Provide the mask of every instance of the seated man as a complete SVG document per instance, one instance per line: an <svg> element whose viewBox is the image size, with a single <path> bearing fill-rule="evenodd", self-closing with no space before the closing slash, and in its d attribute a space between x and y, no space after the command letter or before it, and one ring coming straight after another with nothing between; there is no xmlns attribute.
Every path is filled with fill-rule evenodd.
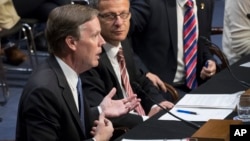
<svg viewBox="0 0 250 141"><path fill-rule="evenodd" d="M129 10L130 4L129 0L100 0L93 5L96 8L100 11L99 18L101 25L102 30L101 33L107 43L103 46L102 53L100 56L100 61L98 66L80 75L83 82L83 89L89 102L91 106L98 106L102 100L110 90L114 87L117 89L117 94L112 98L116 99L120 99L132 95L136 95L141 99L141 103L135 111L119 118L111 119L114 126L126 126L131 128L143 121L144 115L151 116L160 111L161 109L157 106L152 106L156 104L144 93L146 93L155 101L160 104L163 108L169 109L173 107L173 103L166 100L160 92L146 76L145 74L141 73L134 63L133 56L133 52L128 40L125 40L129 29L131 15ZM136 90L133 84L139 85L135 87L141 87Z"/></svg>
<svg viewBox="0 0 250 141"><path fill-rule="evenodd" d="M49 50L51 55L42 63L36 68L23 90L19 103L16 130L16 141L82 141L84 140L109 141L113 133L113 128L112 124L106 117L116 117L125 114L134 108L133 104L138 105L139 101L134 97L126 98L119 100L111 100L115 93L115 88L110 91L100 104L100 108L103 113L98 113L97 107L90 107L81 88L81 82L79 78L79 74L89 69L98 65L99 55L101 51L101 47L105 42L100 33L101 29L98 17L98 11L91 8L79 5L66 5L54 9L51 13L48 20L45 31L47 40L49 44Z"/></svg>

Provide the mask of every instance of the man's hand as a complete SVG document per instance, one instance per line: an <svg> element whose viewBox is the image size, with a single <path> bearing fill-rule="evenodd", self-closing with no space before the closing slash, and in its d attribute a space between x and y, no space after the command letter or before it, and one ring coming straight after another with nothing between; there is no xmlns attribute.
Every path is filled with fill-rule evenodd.
<svg viewBox="0 0 250 141"><path fill-rule="evenodd" d="M113 88L109 93L107 96L106 95L100 105L101 108L106 117L117 117L121 115L125 114L132 110L133 110L139 105L140 99L137 99L137 96L135 95L122 99L117 100L113 100L112 98L116 93L116 88Z"/></svg>
<svg viewBox="0 0 250 141"><path fill-rule="evenodd" d="M100 120L95 120L94 123L94 127L93 125L91 133L97 141L109 141L113 134L114 129L112 124L113 123L109 121L109 120L105 118L104 114L100 114L99 119Z"/></svg>
<svg viewBox="0 0 250 141"><path fill-rule="evenodd" d="M165 86L163 81L156 75L150 72L149 71L146 75L147 78L150 79L154 86L155 85L159 90L160 88L163 92L167 92L167 90L166 86Z"/></svg>
<svg viewBox="0 0 250 141"><path fill-rule="evenodd" d="M158 106L154 106L154 108L153 106L148 114L149 118L150 117L154 115L160 111L163 110ZM174 104L168 101L164 101L159 104L160 105L164 108L167 109L169 109L173 108Z"/></svg>
<svg viewBox="0 0 250 141"><path fill-rule="evenodd" d="M200 75L201 78L204 79L211 77L214 75L215 75L216 71L216 63L214 61L210 60L208 60L208 66L206 67L205 65L202 69Z"/></svg>

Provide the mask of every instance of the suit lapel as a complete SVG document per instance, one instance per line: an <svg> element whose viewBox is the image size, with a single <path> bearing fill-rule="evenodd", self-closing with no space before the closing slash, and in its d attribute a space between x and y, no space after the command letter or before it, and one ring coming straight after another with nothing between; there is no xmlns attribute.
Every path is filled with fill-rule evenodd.
<svg viewBox="0 0 250 141"><path fill-rule="evenodd" d="M111 78L112 76L115 81L116 82L113 82L115 88L116 86L117 90L117 97L119 98L123 98L122 91L121 87L120 86L119 82L116 76L116 74L110 61L107 55L105 50L103 49L101 56L101 59L99 60L102 65L103 63L105 67L107 67L108 72L109 70L110 76Z"/></svg>
<svg viewBox="0 0 250 141"><path fill-rule="evenodd" d="M177 41L178 43L177 38L177 18L176 14L177 16L176 5L176 0L162 0L166 3L165 4L167 11L166 10L167 14L169 23L169 29L171 34L169 34L172 42L171 43L173 47L175 58L177 54Z"/></svg>
<svg viewBox="0 0 250 141"><path fill-rule="evenodd" d="M123 48L124 58L125 56L126 66L127 70L130 77L130 82L131 80L132 79L134 75L133 71L134 65L133 67L134 61L133 55L132 57L130 53L131 51L129 50L131 46L130 45L128 41L129 40L126 40L121 43Z"/></svg>
<svg viewBox="0 0 250 141"><path fill-rule="evenodd" d="M104 65L105 64L112 75L115 76L116 75L114 70L108 57L105 50L103 49L101 57L103 59L100 59L101 63L102 61ZM117 81L118 83L118 80Z"/></svg>
<svg viewBox="0 0 250 141"><path fill-rule="evenodd" d="M55 72L58 79L58 84L60 88L61 86L62 92L62 97L64 98L65 102L69 109L73 117L77 123L82 132L83 134L83 132L80 119L79 116L78 110L77 110L73 96L73 95L70 88L64 75L62 70L59 65L54 56L51 56L48 61L48 62L50 65L50 66L54 71Z"/></svg>

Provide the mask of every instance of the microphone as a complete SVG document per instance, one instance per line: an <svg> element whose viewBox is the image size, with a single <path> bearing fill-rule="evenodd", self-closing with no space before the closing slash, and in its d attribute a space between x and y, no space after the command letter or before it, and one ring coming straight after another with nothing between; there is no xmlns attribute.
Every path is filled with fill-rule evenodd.
<svg viewBox="0 0 250 141"><path fill-rule="evenodd" d="M226 67L230 73L232 77L244 87L248 89L249 87L250 89L250 84L244 81L240 80L236 77L232 71L230 66L228 62L226 62ZM208 39L208 38L204 36L200 36L199 38L206 41L208 43L214 46L221 51L221 53L225 56L226 56L222 50L219 48L221 47L219 47ZM249 15L250 17L250 14Z"/></svg>
<svg viewBox="0 0 250 141"><path fill-rule="evenodd" d="M185 123L190 126L196 129L199 129L200 127L200 125L194 123L183 119L175 115L168 110L163 107L157 102L149 95L145 92L137 82L133 82L132 85L132 86L134 89L136 93L141 93L145 95L155 104L163 110L165 111L174 117Z"/></svg>

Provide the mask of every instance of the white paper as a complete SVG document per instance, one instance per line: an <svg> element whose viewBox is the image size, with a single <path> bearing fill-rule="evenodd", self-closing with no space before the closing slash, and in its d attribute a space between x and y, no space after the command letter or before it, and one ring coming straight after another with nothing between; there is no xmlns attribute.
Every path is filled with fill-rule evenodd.
<svg viewBox="0 0 250 141"><path fill-rule="evenodd" d="M219 109L211 108L213 109L199 108L183 108L175 107L170 110L170 112L175 115L177 115L176 116L188 121L208 121L210 119L224 119L234 110L232 109ZM175 120L179 121L180 120L167 113L165 114L158 119L161 120ZM184 113L177 112L177 109L185 110L195 112L197 113L197 115Z"/></svg>
<svg viewBox="0 0 250 141"><path fill-rule="evenodd" d="M214 108L219 109L217 108L233 109L235 108L237 101L237 95L241 94L245 91L241 91L233 94L187 94L174 106L177 107L182 107L199 108Z"/></svg>
<svg viewBox="0 0 250 141"><path fill-rule="evenodd" d="M210 119L224 119L235 109L237 102L237 97L238 95L243 93L245 91L241 91L231 94L187 94L169 111L176 116L188 121L207 121ZM160 120L178 120L180 119L174 117L168 113L165 114L158 119ZM177 110L184 110L197 113L198 114L193 114L187 113L177 112Z"/></svg>
<svg viewBox="0 0 250 141"><path fill-rule="evenodd" d="M242 67L246 67L250 68L250 62L245 63L240 65Z"/></svg>

